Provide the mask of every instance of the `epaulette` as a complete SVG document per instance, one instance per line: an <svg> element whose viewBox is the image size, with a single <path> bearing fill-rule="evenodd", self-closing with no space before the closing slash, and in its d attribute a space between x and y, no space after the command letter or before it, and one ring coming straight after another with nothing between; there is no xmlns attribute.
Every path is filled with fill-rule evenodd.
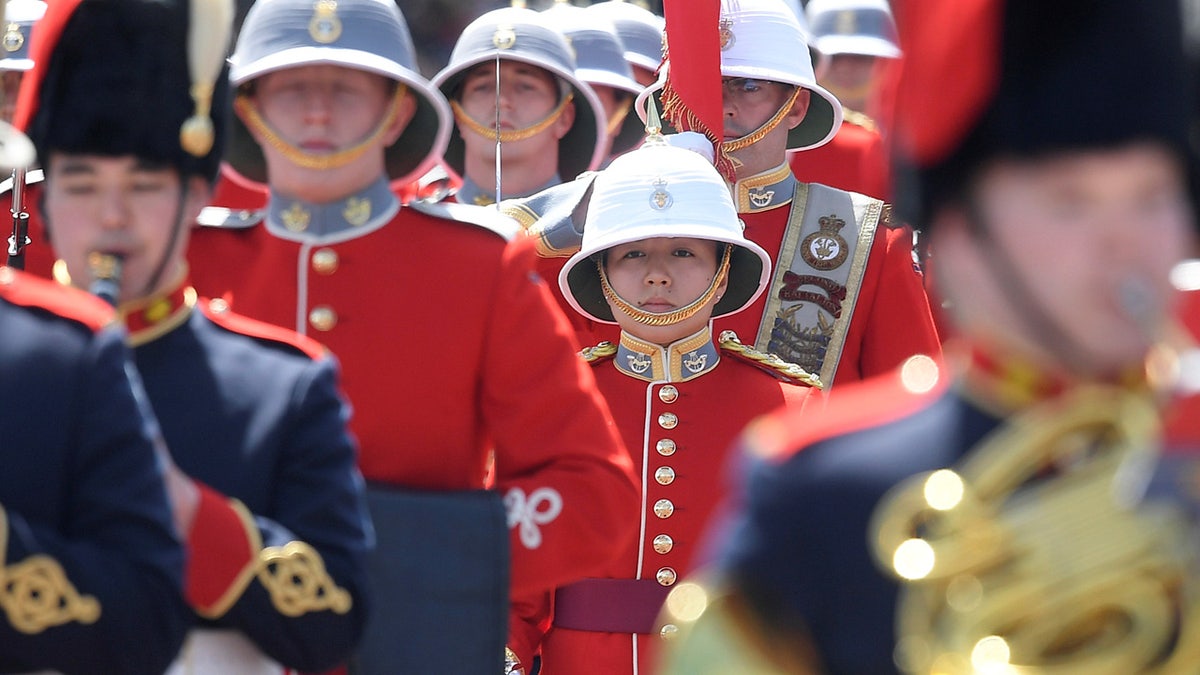
<svg viewBox="0 0 1200 675"><path fill-rule="evenodd" d="M493 232L510 241L520 233L521 229L518 223L508 216L498 213L496 209L452 202L444 202L430 203L415 201L408 204L407 208L435 217L473 224Z"/></svg>
<svg viewBox="0 0 1200 675"><path fill-rule="evenodd" d="M266 214L265 210L230 209L225 207L207 206L202 209L196 220L196 225L203 227L208 227L226 229L248 229L262 222Z"/></svg>
<svg viewBox="0 0 1200 675"><path fill-rule="evenodd" d="M97 331L117 320L115 310L103 300L92 294L7 267L0 267L0 297L15 305L45 310L66 319L77 322Z"/></svg>
<svg viewBox="0 0 1200 675"><path fill-rule="evenodd" d="M587 362L591 364L598 363L611 358L616 354L618 350L617 345L609 341L602 341L596 345L585 348L579 352L579 356Z"/></svg>
<svg viewBox="0 0 1200 675"><path fill-rule="evenodd" d="M500 203L499 210L517 221L528 235L537 239L537 251L542 258L569 257L580 249L587 210L597 172L585 172L572 181L559 184L527 197L508 199Z"/></svg>
<svg viewBox="0 0 1200 675"><path fill-rule="evenodd" d="M876 123L872 118L865 114L851 109L843 108L843 120L849 123L863 128L873 132L878 132L878 127Z"/></svg>
<svg viewBox="0 0 1200 675"><path fill-rule="evenodd" d="M784 380L819 388L823 386L818 376L807 371L799 365L785 361L774 354L760 351L750 346L743 344L734 332L728 330L722 332L717 341L721 349Z"/></svg>
<svg viewBox="0 0 1200 675"><path fill-rule="evenodd" d="M44 171L41 169L33 169L26 172L24 180L25 185L31 185L39 183L44 180ZM11 176L0 183L0 194L8 194L12 189L13 183L13 179Z"/></svg>
<svg viewBox="0 0 1200 675"><path fill-rule="evenodd" d="M228 303L222 299L214 299L197 303L205 316L215 324L231 332L251 337L257 340L275 343L289 347L302 353L315 360L324 357L328 352L325 346L313 339L290 330L235 313L229 307Z"/></svg>

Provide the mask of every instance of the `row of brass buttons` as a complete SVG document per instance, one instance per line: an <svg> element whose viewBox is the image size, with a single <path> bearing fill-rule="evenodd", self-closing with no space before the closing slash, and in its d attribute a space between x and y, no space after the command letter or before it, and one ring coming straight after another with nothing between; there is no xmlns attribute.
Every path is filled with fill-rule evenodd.
<svg viewBox="0 0 1200 675"><path fill-rule="evenodd" d="M328 276L337 271L340 261L337 252L330 248L321 248L314 252L311 259L313 270L319 274ZM338 319L337 313L329 306L322 305L313 308L309 313L308 318L310 325L318 331L327 332L336 326Z"/></svg>
<svg viewBox="0 0 1200 675"><path fill-rule="evenodd" d="M673 538L666 534L659 534L653 538L653 548L659 555L665 555L673 549L674 543ZM657 582L664 587L673 585L677 579L677 573L672 567L664 566L658 570L655 577ZM661 485L669 485L674 482L676 473L671 466L659 466L654 475L655 481ZM654 506L655 515L662 520L673 516L674 504L668 499L659 499ZM658 392L658 398L665 404L671 404L679 399L678 389L672 385L663 385ZM656 444L656 450L662 456L672 456L676 450L676 444L671 439L661 439ZM657 420L660 427L666 430L674 429L678 424L678 417L672 413L661 413ZM669 625L663 627L661 634L666 638L668 630Z"/></svg>

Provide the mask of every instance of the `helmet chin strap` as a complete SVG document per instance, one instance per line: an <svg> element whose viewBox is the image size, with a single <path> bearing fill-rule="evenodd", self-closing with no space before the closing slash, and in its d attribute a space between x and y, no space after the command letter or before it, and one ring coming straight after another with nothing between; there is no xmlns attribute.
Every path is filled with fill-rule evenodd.
<svg viewBox="0 0 1200 675"><path fill-rule="evenodd" d="M719 286L727 277L731 259L732 245L726 244L717 272L707 290L696 300L679 309L664 313L651 313L640 309L620 297L611 286L607 277L604 264L600 259L596 261L601 286L604 297L621 311L629 316L637 323L649 326L664 326L676 324L691 318L713 299Z"/></svg>
<svg viewBox="0 0 1200 675"><path fill-rule="evenodd" d="M408 87L402 83L397 83L396 89L385 114L375 129L361 141L349 148L329 154L314 154L296 146L283 138L272 128L262 115L254 101L248 95L240 94L235 98L234 107L245 121L246 125L262 137L264 143L298 166L316 170L326 170L342 167L359 158L392 127L399 113L400 107L408 91Z"/></svg>
<svg viewBox="0 0 1200 675"><path fill-rule="evenodd" d="M734 163L735 167L739 167L743 164L732 157L732 153L743 149L759 141L781 124L792 109L802 89L801 87L795 86L791 95L775 114L757 129L739 138L729 141L723 142L721 148L722 152L730 156Z"/></svg>

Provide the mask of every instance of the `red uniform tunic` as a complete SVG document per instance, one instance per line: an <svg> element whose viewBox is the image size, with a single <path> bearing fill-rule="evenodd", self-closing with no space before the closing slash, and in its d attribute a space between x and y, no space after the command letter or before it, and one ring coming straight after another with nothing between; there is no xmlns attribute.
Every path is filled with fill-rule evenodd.
<svg viewBox="0 0 1200 675"><path fill-rule="evenodd" d="M726 491L730 443L751 419L780 407L801 408L817 390L744 356L716 346L708 329L663 349L622 333L620 348L608 344L588 351L601 390L609 402L643 484L639 531L613 544L622 554L598 576L558 590L555 602L555 623L542 644L542 672L546 675L609 675L654 673L662 625L656 622L660 603L671 586L690 572L700 536Z"/></svg>
<svg viewBox="0 0 1200 675"><path fill-rule="evenodd" d="M354 410L351 426L361 445L360 467L368 481L429 490L471 490L485 487L490 451L495 450L495 485L504 494L549 488L562 497L562 510L554 519L535 526L540 538L511 525L512 590L545 589L599 569L612 555L606 543L631 531L635 492L630 466L588 368L575 357L569 327L533 270L533 248L507 245L505 238L484 227L395 205L386 184L381 184L364 207L355 195L344 201L380 214L351 229L321 234L316 220L304 221L291 206L269 215L265 224L237 231L203 228L195 233L189 251L195 285L202 294L226 298L237 312L310 334L328 346L342 362L344 386Z"/></svg>
<svg viewBox="0 0 1200 675"><path fill-rule="evenodd" d="M867 116L849 110L837 133L829 143L814 149L788 153L789 163L796 178L803 182L817 183L886 200L891 198L889 163L884 142L873 122Z"/></svg>

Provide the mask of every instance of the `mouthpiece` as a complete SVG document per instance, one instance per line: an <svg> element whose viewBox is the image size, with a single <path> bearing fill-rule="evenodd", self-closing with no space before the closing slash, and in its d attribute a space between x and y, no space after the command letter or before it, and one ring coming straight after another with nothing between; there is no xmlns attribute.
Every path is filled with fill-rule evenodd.
<svg viewBox="0 0 1200 675"><path fill-rule="evenodd" d="M94 251L88 255L88 263L91 274L93 280L89 288L89 292L103 299L115 308L118 304L121 280L123 269L123 256L113 253Z"/></svg>

